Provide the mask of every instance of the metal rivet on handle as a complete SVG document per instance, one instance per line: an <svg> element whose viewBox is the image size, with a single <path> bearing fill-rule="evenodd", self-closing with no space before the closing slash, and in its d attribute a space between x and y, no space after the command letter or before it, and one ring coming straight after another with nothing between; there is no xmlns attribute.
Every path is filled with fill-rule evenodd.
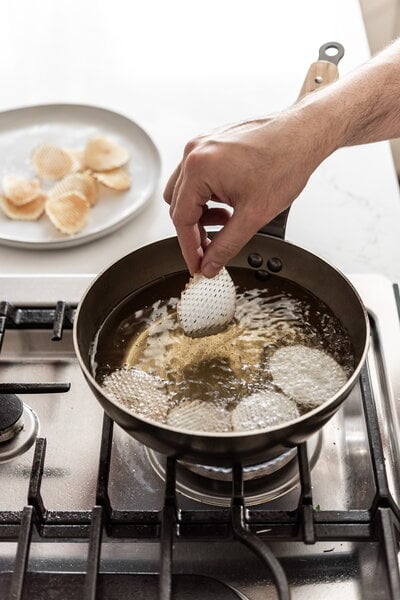
<svg viewBox="0 0 400 600"><path fill-rule="evenodd" d="M323 82L323 77L321 76L316 76L314 80L315 82L315 83L319 84Z"/></svg>
<svg viewBox="0 0 400 600"><path fill-rule="evenodd" d="M267 264L268 269L272 272L274 273L278 273L282 268L282 262L279 258L275 257L271 257L273 258L268 259Z"/></svg>
<svg viewBox="0 0 400 600"><path fill-rule="evenodd" d="M248 262L250 266L254 268L260 268L263 262L263 259L261 255L257 253L253 253L248 256Z"/></svg>

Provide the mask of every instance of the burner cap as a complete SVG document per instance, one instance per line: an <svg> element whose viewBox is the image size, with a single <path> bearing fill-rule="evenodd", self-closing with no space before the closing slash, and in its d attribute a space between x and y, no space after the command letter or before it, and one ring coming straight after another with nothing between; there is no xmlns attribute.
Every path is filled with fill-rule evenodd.
<svg viewBox="0 0 400 600"><path fill-rule="evenodd" d="M23 408L21 417L12 425L6 429L0 432L0 464L10 461L26 452L33 444L37 437L39 429L39 422L37 417L33 410L26 404L22 404ZM2 395L0 395L0 405L2 402Z"/></svg>
<svg viewBox="0 0 400 600"><path fill-rule="evenodd" d="M10 428L20 419L23 412L23 403L17 395L11 394L0 394L0 432Z"/></svg>
<svg viewBox="0 0 400 600"><path fill-rule="evenodd" d="M280 456L258 465L244 466L243 470L245 495L247 506L253 506L262 504L280 497L293 490L299 483L299 472L296 449L285 452ZM213 467L183 463L178 460L176 470L176 486L177 492L191 499L208 505L230 507L232 500L232 471L230 467ZM313 468L319 456L322 443L322 431L319 431L308 440L307 445L310 468ZM145 451L152 467L159 477L165 482L165 470L166 460L164 456L146 447Z"/></svg>

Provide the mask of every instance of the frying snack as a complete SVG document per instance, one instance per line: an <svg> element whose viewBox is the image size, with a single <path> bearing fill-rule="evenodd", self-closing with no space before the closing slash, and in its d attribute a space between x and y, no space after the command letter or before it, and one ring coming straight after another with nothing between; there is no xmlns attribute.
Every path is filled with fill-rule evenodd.
<svg viewBox="0 0 400 600"><path fill-rule="evenodd" d="M34 200L19 206L15 204L5 197L3 196L0 197L0 204L2 209L6 216L13 220L35 221L43 214L46 201L46 196L44 193L40 193Z"/></svg>
<svg viewBox="0 0 400 600"><path fill-rule="evenodd" d="M240 431L260 429L274 426L296 418L300 415L295 402L281 393L268 390L264 391L256 392L240 401L232 413L232 423L234 431Z"/></svg>
<svg viewBox="0 0 400 600"><path fill-rule="evenodd" d="M202 337L215 334L225 329L233 319L236 305L236 292L234 284L227 270L223 268L216 276L210 279L198 273L194 275L184 289L177 307L177 315L185 334L191 337Z"/></svg>
<svg viewBox="0 0 400 600"><path fill-rule="evenodd" d="M165 382L157 376L150 375L138 369L132 368L121 368L106 376L103 381L103 387L108 396L115 399L137 414L146 418L164 422L168 409L168 400L165 388Z"/></svg>
<svg viewBox="0 0 400 600"><path fill-rule="evenodd" d="M68 175L64 178L51 189L49 193L49 200L59 197L69 192L78 192L86 198L92 207L96 204L98 197L97 185L95 179L88 173L74 173Z"/></svg>
<svg viewBox="0 0 400 600"><path fill-rule="evenodd" d="M188 401L183 402L178 406L172 409L167 416L167 424L178 429L185 429L193 431L225 432L232 431L230 413L222 408L218 407L211 403L198 400Z"/></svg>
<svg viewBox="0 0 400 600"><path fill-rule="evenodd" d="M3 177L2 183L4 194L8 200L17 206L21 206L30 202L40 195L41 191L40 187L40 183L38 179L27 180L14 175L7 175Z"/></svg>
<svg viewBox="0 0 400 600"><path fill-rule="evenodd" d="M80 192L72 191L51 199L46 204L45 210L53 225L63 233L71 235L80 231L86 223L88 217L90 206L89 202Z"/></svg>
<svg viewBox="0 0 400 600"><path fill-rule="evenodd" d="M294 399L298 405L308 410L317 407L335 395L348 379L344 370L329 354L321 350L299 345L283 347L275 351L270 360L270 368L274 383L286 394Z"/></svg>
<svg viewBox="0 0 400 600"><path fill-rule="evenodd" d="M127 163L129 159L129 155L126 149L113 142L105 137L98 136L91 139L86 145L84 152L84 162L85 166L95 171L110 171Z"/></svg>
<svg viewBox="0 0 400 600"><path fill-rule="evenodd" d="M56 180L60 179L72 171L74 162L70 153L64 149L58 146L50 144L42 144L35 149L32 155L32 163L35 170L40 178L50 180Z"/></svg>
<svg viewBox="0 0 400 600"><path fill-rule="evenodd" d="M128 173L126 173L122 168L119 168L104 172L93 172L93 177L102 184L107 187L119 191L123 191L129 189L131 186L131 179Z"/></svg>

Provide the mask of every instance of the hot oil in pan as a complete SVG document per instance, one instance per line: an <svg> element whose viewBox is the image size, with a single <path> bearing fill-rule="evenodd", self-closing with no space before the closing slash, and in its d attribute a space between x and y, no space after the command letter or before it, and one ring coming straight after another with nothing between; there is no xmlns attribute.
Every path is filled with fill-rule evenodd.
<svg viewBox="0 0 400 600"><path fill-rule="evenodd" d="M351 374L354 368L352 345L347 332L337 318L325 304L297 284L272 274L265 282L258 282L253 271L235 268L230 271L239 292L235 320L225 331L213 336L193 339L184 335L176 319L176 304L187 279L186 273L176 274L137 292L118 306L107 319L100 330L92 362L95 378L101 383L107 382L108 389L116 399L143 416L168 423L175 427L195 430L228 431L263 428L293 418L315 406L320 397L314 386L313 393L293 399L302 383L298 374L293 373L296 380L293 388L292 374L298 359L310 349L324 350L324 354L305 356L317 374L330 366L328 355L341 367L333 367L331 381L338 374L338 385L327 397L334 394ZM280 364L273 355L279 348L284 360L294 365L289 374L279 372ZM160 406L152 406L153 381L157 389L153 394ZM125 381L132 374L136 375L126 388ZM125 367L122 380L118 377L121 367ZM144 379L136 378L144 370ZM117 379L108 379L114 371ZM278 366L276 373L272 367L275 362Z"/></svg>

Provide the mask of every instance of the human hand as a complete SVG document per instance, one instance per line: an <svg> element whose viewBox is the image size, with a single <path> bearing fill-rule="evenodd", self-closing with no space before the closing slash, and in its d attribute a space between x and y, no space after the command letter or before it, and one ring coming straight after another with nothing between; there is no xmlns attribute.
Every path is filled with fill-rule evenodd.
<svg viewBox="0 0 400 600"><path fill-rule="evenodd" d="M257 231L291 204L303 189L313 171L334 149L329 136L324 136L324 127L308 104L300 104L274 116L250 121L220 129L208 135L203 135L189 142L185 149L183 159L170 178L164 193L164 198L170 205L170 212L185 260L191 273L201 271L206 277L213 277L247 242ZM223 225L210 242L206 236L205 225ZM210 199L233 208L233 212L223 208L211 208L207 205Z"/></svg>

